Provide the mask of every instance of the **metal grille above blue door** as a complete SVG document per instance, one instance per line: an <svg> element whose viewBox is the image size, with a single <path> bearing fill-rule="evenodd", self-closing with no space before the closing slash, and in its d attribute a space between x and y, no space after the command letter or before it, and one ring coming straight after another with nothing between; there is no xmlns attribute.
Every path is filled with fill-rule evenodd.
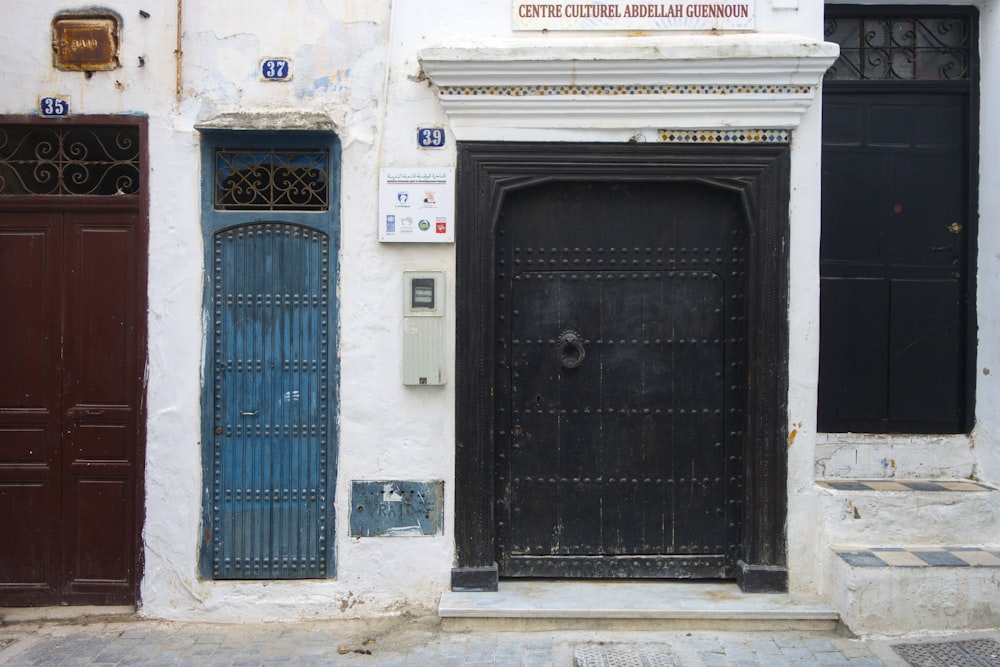
<svg viewBox="0 0 1000 667"><path fill-rule="evenodd" d="M318 231L293 224L259 223L228 229L214 235L212 373L213 448L210 519L213 578L264 579L325 577L332 522L327 501L330 429L330 355L329 236Z"/></svg>

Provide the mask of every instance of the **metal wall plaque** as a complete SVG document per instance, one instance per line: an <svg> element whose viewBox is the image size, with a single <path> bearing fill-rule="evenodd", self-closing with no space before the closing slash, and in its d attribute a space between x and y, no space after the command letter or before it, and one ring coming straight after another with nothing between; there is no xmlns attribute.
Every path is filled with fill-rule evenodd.
<svg viewBox="0 0 1000 667"><path fill-rule="evenodd" d="M39 115L44 118L64 118L70 116L70 99L66 96L57 97L49 96L44 96L39 99Z"/></svg>
<svg viewBox="0 0 1000 667"><path fill-rule="evenodd" d="M350 533L352 537L400 537L438 535L442 534L444 515L444 487L442 481L352 481L351 497Z"/></svg>
<svg viewBox="0 0 1000 667"><path fill-rule="evenodd" d="M405 242L448 243L454 241L455 183L455 171L453 167L381 168L379 211L379 240L383 242Z"/></svg>
<svg viewBox="0 0 1000 667"><path fill-rule="evenodd" d="M56 18L53 23L53 39L54 67L64 71L103 71L116 69L119 65L119 23L114 17L93 17L91 18Z"/></svg>
<svg viewBox="0 0 1000 667"><path fill-rule="evenodd" d="M266 81L290 81L292 77L291 60L287 58L269 58L261 59L260 68L261 80Z"/></svg>
<svg viewBox="0 0 1000 667"><path fill-rule="evenodd" d="M446 136L444 128L438 127L419 127L417 130L417 144L418 148L427 149L435 149L444 148L446 143Z"/></svg>

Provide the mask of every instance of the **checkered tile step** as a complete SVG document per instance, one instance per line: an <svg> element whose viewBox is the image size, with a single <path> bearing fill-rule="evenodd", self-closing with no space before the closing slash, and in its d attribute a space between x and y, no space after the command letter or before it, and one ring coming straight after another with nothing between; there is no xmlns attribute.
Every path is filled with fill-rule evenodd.
<svg viewBox="0 0 1000 667"><path fill-rule="evenodd" d="M855 479L833 480L818 480L817 485L840 491L923 491L982 492L997 491L994 487L977 482L961 480L961 481L885 479L877 480L859 480Z"/></svg>
<svg viewBox="0 0 1000 667"><path fill-rule="evenodd" d="M857 550L835 550L838 556L853 567L1000 567L1000 547L927 547L893 548L886 547Z"/></svg>

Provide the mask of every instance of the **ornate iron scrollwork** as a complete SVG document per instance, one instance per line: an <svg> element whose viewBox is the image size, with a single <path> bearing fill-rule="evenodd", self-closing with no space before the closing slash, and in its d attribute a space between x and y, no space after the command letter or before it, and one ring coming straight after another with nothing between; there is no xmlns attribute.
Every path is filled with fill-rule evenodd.
<svg viewBox="0 0 1000 667"><path fill-rule="evenodd" d="M215 208L221 210L326 210L329 206L329 157L327 151L286 151L253 149L241 150L218 149L215 155Z"/></svg>
<svg viewBox="0 0 1000 667"><path fill-rule="evenodd" d="M965 16L909 17L885 16L826 16L825 38L840 45L842 54L825 75L826 80L967 80L970 76L970 20Z"/></svg>
<svg viewBox="0 0 1000 667"><path fill-rule="evenodd" d="M42 127L31 125L0 125L0 195L126 195L138 193L140 185L140 152L139 131L137 127L106 126Z"/></svg>

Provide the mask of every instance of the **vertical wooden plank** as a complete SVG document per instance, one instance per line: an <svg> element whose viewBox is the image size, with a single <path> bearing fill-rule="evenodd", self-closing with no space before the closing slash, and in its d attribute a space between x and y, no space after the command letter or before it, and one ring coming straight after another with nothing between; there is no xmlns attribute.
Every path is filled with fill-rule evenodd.
<svg viewBox="0 0 1000 667"><path fill-rule="evenodd" d="M4 536L0 543L0 604L57 604L60 575L58 521L52 519L60 515L59 460L60 453L59 428L61 322L60 317L60 277L62 260L61 215L57 213L0 212L0 335L0 456L0 525L4 526Z"/></svg>
<svg viewBox="0 0 1000 667"><path fill-rule="evenodd" d="M141 342L138 338L142 281L139 271L137 215L131 212L68 212L65 217L65 237L67 242L64 365L66 391L63 399L65 444L63 460L64 525L63 534L64 592L77 598L122 603L132 599L136 578L136 506L135 502L138 398L135 391Z"/></svg>

